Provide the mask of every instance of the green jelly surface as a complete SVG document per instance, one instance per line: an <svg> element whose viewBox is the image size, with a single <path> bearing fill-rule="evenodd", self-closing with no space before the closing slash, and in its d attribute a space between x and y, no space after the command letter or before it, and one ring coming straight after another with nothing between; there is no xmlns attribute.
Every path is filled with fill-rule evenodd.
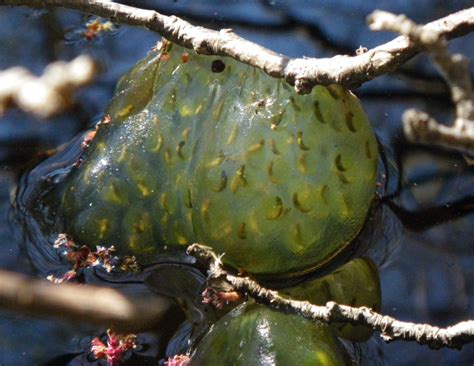
<svg viewBox="0 0 474 366"><path fill-rule="evenodd" d="M299 316L286 314L272 310L262 305L252 302L248 302L239 306L216 323L197 346L197 350L192 357L191 365L243 365L247 366L280 365L289 366L294 365L329 366L344 365L344 351L336 337L328 326L320 323L316 324Z"/></svg>
<svg viewBox="0 0 474 366"><path fill-rule="evenodd" d="M308 301L316 305L324 305L329 301L333 301L339 304L357 307L365 306L370 308L375 311L380 311L381 305L381 290L379 277L377 268L373 262L369 259L363 258L357 258L347 263L328 275L312 280L307 281L297 286L285 289L279 290L279 294L295 300ZM337 335L349 340L362 342L370 338L373 332L371 328L362 326L356 326L346 323L335 323L330 325L335 331Z"/></svg>
<svg viewBox="0 0 474 366"><path fill-rule="evenodd" d="M199 55L169 43L164 50L151 52L121 79L107 112L111 117L111 123L100 125L94 139L85 153L83 165L69 174L64 184L61 204L66 230L76 241L87 244L115 245L120 254L136 255L145 261L157 253L196 242L205 243L224 255L224 262L257 275L278 277L311 271L326 264L347 246L363 226L374 194L378 153L374 134L357 98L350 92L338 86L316 86L310 95L299 95L283 81L268 76L261 71L231 59Z"/></svg>

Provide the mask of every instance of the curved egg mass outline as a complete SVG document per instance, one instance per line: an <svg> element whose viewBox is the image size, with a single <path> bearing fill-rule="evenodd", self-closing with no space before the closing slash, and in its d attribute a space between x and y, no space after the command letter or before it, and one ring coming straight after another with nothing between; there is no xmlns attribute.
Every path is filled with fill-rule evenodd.
<svg viewBox="0 0 474 366"><path fill-rule="evenodd" d="M224 254L227 263L260 276L280 276L308 271L322 266L344 249L362 227L374 194L377 158L376 142L368 121L357 99L348 91L336 86L316 87L310 95L298 95L282 81L271 78L260 71L227 58L222 58L225 68L218 73L211 73L213 57L190 55L182 48L175 45L165 51L151 53L122 78L108 112L113 122L101 126L85 155L83 164L70 175L65 182L63 198L67 232L80 242L91 241L118 247L120 253L137 255L145 261L160 250L202 242Z"/></svg>

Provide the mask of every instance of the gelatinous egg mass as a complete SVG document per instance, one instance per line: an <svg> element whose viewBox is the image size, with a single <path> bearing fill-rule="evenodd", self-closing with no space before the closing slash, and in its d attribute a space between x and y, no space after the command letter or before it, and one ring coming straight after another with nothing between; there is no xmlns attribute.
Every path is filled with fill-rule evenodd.
<svg viewBox="0 0 474 366"><path fill-rule="evenodd" d="M196 352L192 356L191 365L205 366L210 365L237 365L260 366L276 365L293 366L309 365L316 366L335 366L347 364L344 358L345 350L327 324L315 323L297 316L282 313L253 302L246 302L235 309L217 322L205 336L199 344Z"/></svg>
<svg viewBox="0 0 474 366"><path fill-rule="evenodd" d="M294 287L279 290L280 295L296 300L307 301L316 305L325 305L329 301L333 301L339 304L352 306L355 307L366 306L375 311L380 311L381 305L381 287L377 267L370 259L364 258L357 258L342 266L328 275L314 279L306 281ZM345 323L333 323L329 326L341 337L353 341L359 342L368 340L372 335L373 332L371 328L362 326L355 326Z"/></svg>
<svg viewBox="0 0 474 366"><path fill-rule="evenodd" d="M374 195L378 152L374 134L357 98L349 91L337 86L317 86L309 95L299 95L283 81L270 77L261 71L231 59L199 55L171 43L163 43L160 50L153 51L122 78L107 112L111 120L99 126L96 135L84 155L82 164L73 170L64 182L61 202L66 232L80 243L114 245L121 254L136 255L146 261L156 253L197 242L204 243L225 254L224 262L257 275L274 276L302 273L321 267L345 248L358 233L365 220Z"/></svg>

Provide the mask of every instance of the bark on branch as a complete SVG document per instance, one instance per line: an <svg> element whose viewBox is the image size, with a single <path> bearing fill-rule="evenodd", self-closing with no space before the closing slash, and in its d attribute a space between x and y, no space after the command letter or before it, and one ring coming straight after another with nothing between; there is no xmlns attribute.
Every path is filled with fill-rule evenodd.
<svg viewBox="0 0 474 366"><path fill-rule="evenodd" d="M376 31L383 30L393 31L406 36L416 46L429 52L435 64L449 86L455 108L455 119L451 126L441 124L424 112L412 109L407 110L402 117L405 134L409 140L419 143L432 144L458 150L474 156L474 99L469 68L469 60L462 55L458 54L451 55L448 50L447 38L437 29L427 29L423 26L418 25L403 15L396 15L381 11L376 11L369 18L369 24L371 29Z"/></svg>
<svg viewBox="0 0 474 366"><path fill-rule="evenodd" d="M337 83L349 88L356 87L378 76L394 71L420 51L416 44L403 36L356 56L335 56L331 58L290 58L276 53L240 37L228 28L216 31L193 25L175 16L166 16L151 10L146 10L120 4L106 0L0 0L0 5L21 5L42 8L63 7L77 10L112 19L120 23L145 27L160 34L169 40L202 54L228 56L263 70L270 75L277 78L283 78L296 88L299 93L308 93L315 84L327 85ZM427 31L435 31L447 38L459 37L474 30L474 7L450 15L421 27Z"/></svg>
<svg viewBox="0 0 474 366"><path fill-rule="evenodd" d="M112 327L114 331L126 333L149 329L164 319L172 303L167 298L158 296L144 299L127 297L115 290L109 288L86 285L72 284L53 284L45 280L37 280L14 273L4 271L0 271L0 307L6 309L37 316L61 317L73 322L86 322L97 326Z"/></svg>
<svg viewBox="0 0 474 366"><path fill-rule="evenodd" d="M366 307L356 308L329 302L324 306L317 306L305 301L296 301L279 296L278 292L264 288L248 277L240 277L232 275L223 269L221 257L215 254L211 248L197 244L189 246L187 252L209 267L208 275L211 280L222 280L233 286L234 290L244 292L258 302L275 309L289 313L296 314L313 321L320 321L328 323L341 322L368 326L381 333L382 338L386 343L398 340L415 341L421 344L426 344L433 349L445 347L461 349L464 344L474 342L474 321L465 321L446 328L441 328L425 324L418 324L399 321L391 317L381 315Z"/></svg>

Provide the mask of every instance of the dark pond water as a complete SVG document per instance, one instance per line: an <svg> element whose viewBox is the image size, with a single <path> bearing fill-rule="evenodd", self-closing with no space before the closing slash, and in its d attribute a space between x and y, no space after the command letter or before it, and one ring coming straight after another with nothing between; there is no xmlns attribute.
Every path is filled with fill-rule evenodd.
<svg viewBox="0 0 474 366"><path fill-rule="evenodd" d="M474 194L474 174L461 155L409 145L402 136L399 119L406 108L415 107L426 110L441 120L449 120L453 113L446 89L426 57L421 55L408 64L398 73L369 82L356 91L393 166L389 171L389 184L385 194L395 196L381 211L386 219L375 229L377 242L371 254L378 264L382 283L383 313L414 322L426 322L443 326L474 317L474 254L473 250L474 215L469 212ZM76 108L45 123L16 111L9 112L0 122L0 222L1 268L36 276L45 271L61 271L64 267L42 267L40 255L30 258L26 250L24 229L13 218L17 216L11 205L21 174L40 161L41 153L64 143L93 125L101 116L113 92L117 79L160 40L158 35L137 28L121 27L92 41L82 40L80 33L87 18L79 13L61 10L53 12L0 8L0 69L20 64L40 73L46 64L58 59L70 59L81 53L91 54L101 63L103 71L94 84L78 93ZM352 53L361 45L369 48L393 38L391 34L370 32L365 25L365 17L376 8L405 13L419 22L426 22L472 5L472 1L456 1L426 0L414 2L389 0L383 1L217 1L137 1L127 3L185 17L194 23L213 28L231 27L244 37L290 56L327 56L339 53ZM4 311L0 317L0 365L40 365L87 364L90 339L104 334L104 329L74 325L49 319L34 319ZM473 346L458 350L433 351L416 344L400 342L387 345L374 336L361 357L361 364L414 365L472 365L474 358ZM132 360L135 364L154 363L163 357L170 328L139 335L140 348ZM111 285L131 294L146 295L151 291L143 284L108 279ZM452 49L474 57L474 36L452 41ZM102 283L103 275L92 270L85 279L91 283Z"/></svg>

